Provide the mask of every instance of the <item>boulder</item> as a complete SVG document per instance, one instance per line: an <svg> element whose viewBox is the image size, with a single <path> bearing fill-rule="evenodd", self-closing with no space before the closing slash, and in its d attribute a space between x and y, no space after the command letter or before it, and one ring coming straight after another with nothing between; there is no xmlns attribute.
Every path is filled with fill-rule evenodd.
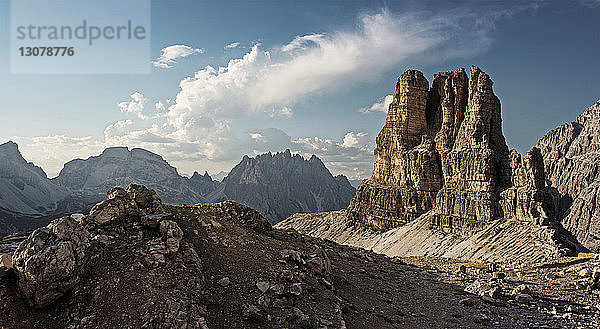
<svg viewBox="0 0 600 329"><path fill-rule="evenodd" d="M9 274L13 267L12 260L11 256L8 254L0 254L0 278L1 278Z"/></svg>
<svg viewBox="0 0 600 329"><path fill-rule="evenodd" d="M93 207L88 216L84 220L85 223L93 223L102 226L116 222L131 216L137 217L139 213L139 209L137 204L129 198L125 190L119 187L111 188L107 193L107 198Z"/></svg>
<svg viewBox="0 0 600 329"><path fill-rule="evenodd" d="M49 305L77 284L85 272L87 267L96 255L90 234L75 220L67 216L52 221L48 226L36 230L25 240L18 247L13 256L14 268L18 278L18 287L27 301L32 307L39 308Z"/></svg>
<svg viewBox="0 0 600 329"><path fill-rule="evenodd" d="M134 184L130 184L126 190L127 194L131 200L133 200L144 214L152 213L153 214L162 213L166 213L166 208L158 195L154 190L141 185Z"/></svg>

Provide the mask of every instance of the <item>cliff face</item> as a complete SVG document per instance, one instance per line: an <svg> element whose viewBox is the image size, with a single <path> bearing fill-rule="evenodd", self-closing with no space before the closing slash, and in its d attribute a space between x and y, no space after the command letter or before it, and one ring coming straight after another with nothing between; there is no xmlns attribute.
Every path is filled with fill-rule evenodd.
<svg viewBox="0 0 600 329"><path fill-rule="evenodd" d="M272 223L280 221L295 213L320 211L337 210L347 207L355 192L345 176L333 176L318 157L313 155L308 161L298 155L292 155L289 150L275 154L268 153L251 158L246 156L232 170L215 191L208 197L211 201L216 202L227 200L234 200L257 210Z"/></svg>
<svg viewBox="0 0 600 329"><path fill-rule="evenodd" d="M67 197L67 190L55 184L48 179L45 172L39 167L27 162L22 156L18 149L18 145L12 142L8 142L0 145L0 207L26 214L31 214L35 215L51 213L56 210L58 202Z"/></svg>
<svg viewBox="0 0 600 329"><path fill-rule="evenodd" d="M561 195L558 213L563 226L575 235L584 246L596 252L600 251L600 100L578 116L575 121L561 126L547 133L537 144L543 155L547 180L552 187L556 188Z"/></svg>
<svg viewBox="0 0 600 329"><path fill-rule="evenodd" d="M385 125L378 136L373 175L360 186L348 209L348 216L351 221L379 229L387 229L407 224L427 212L433 228L447 230L480 228L484 224L496 218L513 218L541 223L547 223L554 219L554 202L551 194L545 190L544 171L540 151L534 148L522 157L515 151L509 152L502 131L500 101L494 94L490 77L476 67L472 67L468 78L464 69L435 74L431 89L426 78L419 71L409 70L398 79L393 101L390 105Z"/></svg>
<svg viewBox="0 0 600 329"><path fill-rule="evenodd" d="M135 148L130 150L125 147L112 147L105 150L98 156L93 156L85 160L77 159L66 163L58 176L52 180L59 185L66 187L76 192L93 204L102 200L105 191L116 186L124 187L131 183L144 184L154 189L169 203L175 204L186 203L194 203L206 201L204 195L208 193L210 183L206 181L210 176L200 179L199 175L190 179L180 176L175 168L167 163L161 156L143 149ZM198 187L197 191L194 187Z"/></svg>

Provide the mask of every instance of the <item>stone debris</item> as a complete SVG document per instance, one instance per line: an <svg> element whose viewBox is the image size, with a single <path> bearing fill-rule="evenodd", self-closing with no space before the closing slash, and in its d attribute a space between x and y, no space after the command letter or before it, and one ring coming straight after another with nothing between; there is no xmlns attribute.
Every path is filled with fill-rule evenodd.
<svg viewBox="0 0 600 329"><path fill-rule="evenodd" d="M242 316L246 319L253 321L260 321L262 317L262 315L260 309L255 305L244 303L242 307Z"/></svg>
<svg viewBox="0 0 600 329"><path fill-rule="evenodd" d="M0 254L0 278L5 276L9 274L13 267L12 261L12 257L8 254Z"/></svg>
<svg viewBox="0 0 600 329"><path fill-rule="evenodd" d="M179 249L180 243L183 237L183 231L179 227L176 222L169 220L164 220L160 222L160 231L162 235L162 238L165 244L166 252L170 255L175 254Z"/></svg>
<svg viewBox="0 0 600 329"><path fill-rule="evenodd" d="M228 287L230 285L230 281L229 277L224 277L219 280L219 284L223 287Z"/></svg>
<svg viewBox="0 0 600 329"><path fill-rule="evenodd" d="M269 289L270 286L268 282L262 281L260 281L256 283L256 287L263 293L266 293Z"/></svg>

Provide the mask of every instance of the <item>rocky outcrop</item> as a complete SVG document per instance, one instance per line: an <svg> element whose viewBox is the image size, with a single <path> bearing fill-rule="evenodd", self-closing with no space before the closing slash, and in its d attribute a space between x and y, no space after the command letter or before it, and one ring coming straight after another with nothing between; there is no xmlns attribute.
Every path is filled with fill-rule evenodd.
<svg viewBox="0 0 600 329"><path fill-rule="evenodd" d="M159 237L148 242L148 254L161 261L156 262L164 265L166 257L172 256L178 252L183 233L176 222L167 219L170 214L154 190L142 186L131 184L126 190L118 187L109 190L105 200L95 206L88 215L73 215L54 220L48 226L35 230L27 239L22 242L14 253L14 267L18 277L19 289L30 305L35 308L45 307L58 299L80 282L89 269L102 254L102 245L111 244L116 239L114 230L127 233L127 228L144 226L138 224L140 217L154 215L160 218L155 225L148 225Z"/></svg>
<svg viewBox="0 0 600 329"><path fill-rule="evenodd" d="M245 156L240 163L236 165L215 191L207 198L214 203L226 200L234 200L255 209L272 223L276 223L295 213L333 210L337 210L347 207L350 200L355 193L355 189L351 186L346 177L341 175L334 177L319 158L313 155L308 161L298 154L292 155L290 151L273 154L269 153L257 156L253 158Z"/></svg>
<svg viewBox="0 0 600 329"><path fill-rule="evenodd" d="M11 272L13 268L12 259L11 255L3 253L1 253L0 256L0 278L6 276Z"/></svg>
<svg viewBox="0 0 600 329"><path fill-rule="evenodd" d="M547 133L536 145L540 149L543 156L547 181L551 187L555 188L560 194L558 215L564 227L575 235L584 246L596 252L600 251L600 100L579 116L572 122L561 126Z"/></svg>
<svg viewBox="0 0 600 329"><path fill-rule="evenodd" d="M24 159L19 151L17 144L13 142L8 142L0 145L0 207L12 211L24 214L33 215L44 215L52 213L57 209L58 203L68 195L68 190L53 183L42 169L29 162Z"/></svg>
<svg viewBox="0 0 600 329"><path fill-rule="evenodd" d="M514 151L510 153L502 134L500 102L493 92L491 78L477 67L472 67L468 78L464 69L435 74L431 89L426 78L419 71L409 70L398 79L393 100L389 108L385 126L377 137L373 176L362 183L348 209L348 216L352 222L378 229L387 229L403 225L413 221L422 215L427 214L432 228L448 231L476 229L497 218L513 218L547 224L554 219L554 198L545 188L544 171L539 150L533 149L523 158Z"/></svg>
<svg viewBox="0 0 600 329"><path fill-rule="evenodd" d="M47 306L76 285L84 274L87 266L93 258L91 235L72 216L67 216L54 221L46 227L35 230L18 248L14 254L14 267L16 271L20 290L30 305L37 308Z"/></svg>

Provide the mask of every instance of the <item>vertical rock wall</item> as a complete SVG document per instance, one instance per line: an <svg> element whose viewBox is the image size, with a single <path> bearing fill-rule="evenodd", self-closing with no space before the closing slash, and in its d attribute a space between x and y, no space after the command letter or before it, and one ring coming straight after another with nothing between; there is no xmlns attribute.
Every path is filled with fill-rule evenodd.
<svg viewBox="0 0 600 329"><path fill-rule="evenodd" d="M432 87L419 71L409 70L398 79L393 101L389 108L386 123L378 136L373 175L360 186L348 209L348 217L356 223L380 229L386 229L405 224L426 213L430 215L432 228L444 230L453 230L457 228L476 228L489 221L500 217L513 218L547 223L554 216L552 196L544 190L544 172L542 158L538 149L533 149L523 158L514 151L510 154L502 132L500 102L493 92L491 78L477 67L472 67L468 78L464 69L439 73L434 76Z"/></svg>

